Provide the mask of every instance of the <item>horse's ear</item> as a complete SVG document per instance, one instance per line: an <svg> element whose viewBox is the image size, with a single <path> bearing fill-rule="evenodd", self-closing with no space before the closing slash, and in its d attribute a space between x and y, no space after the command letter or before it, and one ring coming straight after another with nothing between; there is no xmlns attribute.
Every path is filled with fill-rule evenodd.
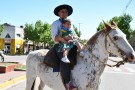
<svg viewBox="0 0 135 90"><path fill-rule="evenodd" d="M111 21L111 25L113 26L117 26L117 24L113 21Z"/></svg>
<svg viewBox="0 0 135 90"><path fill-rule="evenodd" d="M110 31L111 29L112 31L112 27L107 23L103 21L104 25L105 28Z"/></svg>

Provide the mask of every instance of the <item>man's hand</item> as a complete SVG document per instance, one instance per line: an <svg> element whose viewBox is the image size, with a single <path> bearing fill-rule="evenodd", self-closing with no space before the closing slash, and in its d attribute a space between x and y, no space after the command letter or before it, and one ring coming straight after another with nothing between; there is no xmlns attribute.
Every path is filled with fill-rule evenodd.
<svg viewBox="0 0 135 90"><path fill-rule="evenodd" d="M69 43L63 38L59 35L58 34L55 38L55 41L58 42L63 42L67 44Z"/></svg>
<svg viewBox="0 0 135 90"><path fill-rule="evenodd" d="M60 42L62 38L60 35L56 35L58 36L55 36L55 40L56 42Z"/></svg>
<svg viewBox="0 0 135 90"><path fill-rule="evenodd" d="M63 43L68 44L68 40L67 42L63 37L61 40L61 42L65 42Z"/></svg>
<svg viewBox="0 0 135 90"><path fill-rule="evenodd" d="M74 41L73 40L69 40L68 43L73 43Z"/></svg>

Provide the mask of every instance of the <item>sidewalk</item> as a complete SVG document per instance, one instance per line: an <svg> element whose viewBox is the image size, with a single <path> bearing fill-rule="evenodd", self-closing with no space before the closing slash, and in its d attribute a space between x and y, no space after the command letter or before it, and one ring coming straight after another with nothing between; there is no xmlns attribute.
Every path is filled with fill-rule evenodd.
<svg viewBox="0 0 135 90"><path fill-rule="evenodd" d="M21 81L26 79L26 71L10 71L12 72L4 73L0 73L0 90L4 90L3 89L13 85Z"/></svg>

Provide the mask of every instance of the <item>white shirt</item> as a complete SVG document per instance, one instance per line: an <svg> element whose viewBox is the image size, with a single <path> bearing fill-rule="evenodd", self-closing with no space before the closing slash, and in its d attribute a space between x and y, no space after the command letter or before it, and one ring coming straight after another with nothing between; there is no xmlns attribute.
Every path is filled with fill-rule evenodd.
<svg viewBox="0 0 135 90"><path fill-rule="evenodd" d="M60 20L59 19L55 21L54 21L51 26L51 31L52 39L53 39L55 43L59 43L55 41L55 35L56 37L59 33L59 30L61 30L61 26L62 24Z"/></svg>
<svg viewBox="0 0 135 90"><path fill-rule="evenodd" d="M56 43L60 43L55 41L55 36L57 36L58 35L60 30L61 30L62 26L62 23L59 18L58 20L54 21L51 26L51 34L52 38L56 45ZM72 25L71 27L73 31L75 37L76 35L75 30L74 32Z"/></svg>

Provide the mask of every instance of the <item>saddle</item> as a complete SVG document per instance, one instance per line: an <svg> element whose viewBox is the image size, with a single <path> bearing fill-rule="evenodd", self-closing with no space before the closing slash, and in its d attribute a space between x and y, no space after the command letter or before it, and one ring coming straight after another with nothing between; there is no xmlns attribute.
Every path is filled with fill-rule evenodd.
<svg viewBox="0 0 135 90"><path fill-rule="evenodd" d="M53 68L54 67L59 67L60 65L61 59L63 56L63 52L58 52L59 47L58 49L59 45L60 44L55 44L47 53L44 58L44 63L48 66ZM73 48L71 48L70 52L69 50L68 58L70 61L71 70L74 66L75 65L76 65L77 52L77 48L74 44Z"/></svg>
<svg viewBox="0 0 135 90"><path fill-rule="evenodd" d="M44 58L44 63L48 66L53 68L54 67L60 66L60 61L57 55L56 49L56 45L50 49L47 53Z"/></svg>

